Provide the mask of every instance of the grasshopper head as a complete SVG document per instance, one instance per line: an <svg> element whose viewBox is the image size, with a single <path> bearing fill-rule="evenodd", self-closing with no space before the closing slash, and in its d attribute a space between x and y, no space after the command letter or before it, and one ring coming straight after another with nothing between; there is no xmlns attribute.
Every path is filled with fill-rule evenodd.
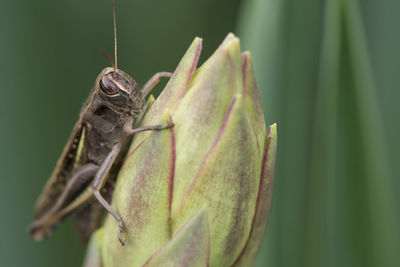
<svg viewBox="0 0 400 267"><path fill-rule="evenodd" d="M103 70L98 77L96 81L95 90L97 95L107 103L113 109L131 113L140 111L140 110L143 105L143 97L138 84L127 74L123 71L119 69L114 70L114 68L108 67Z"/></svg>

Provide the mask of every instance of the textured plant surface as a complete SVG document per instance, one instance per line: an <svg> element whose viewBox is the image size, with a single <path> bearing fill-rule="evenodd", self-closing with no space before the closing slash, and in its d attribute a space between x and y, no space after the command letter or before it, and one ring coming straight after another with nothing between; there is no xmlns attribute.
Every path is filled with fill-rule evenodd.
<svg viewBox="0 0 400 267"><path fill-rule="evenodd" d="M200 68L196 69L202 46L201 39L195 38L160 97L153 103L152 99L147 103L151 106L140 125L168 124L171 120L175 125L172 129L141 133L135 136L129 153L119 174L112 201L113 208L119 212L125 223L126 231L123 235L127 243L123 248L118 240L118 226L111 216L107 217L104 225L92 238L85 262L86 266L210 266L252 266L258 251L266 225L270 207L276 148L276 125L266 129L257 87L250 52L240 53L240 40L230 33L217 50Z"/></svg>

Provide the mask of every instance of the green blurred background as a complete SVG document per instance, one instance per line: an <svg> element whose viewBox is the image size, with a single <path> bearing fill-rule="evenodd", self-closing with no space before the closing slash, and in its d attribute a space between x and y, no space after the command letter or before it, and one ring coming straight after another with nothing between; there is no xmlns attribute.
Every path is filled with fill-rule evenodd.
<svg viewBox="0 0 400 267"><path fill-rule="evenodd" d="M204 37L202 61L207 58L229 32L233 31L241 37L243 50L252 51L267 124L277 121L279 138L277 169L272 211L268 228L257 266L316 266L400 266L399 194L400 190L400 147L399 100L400 66L399 1L385 0L221 0L185 1L117 0L119 43L119 66L142 84L156 71L172 71L194 36ZM37 243L31 240L26 231L31 220L33 203L54 166L78 115L79 110L101 69L110 64L100 53L101 49L113 52L111 0L79 0L57 1L3 0L0 4L0 109L1 170L0 191L0 256L1 266L80 266L86 248L74 236L71 222L66 222L45 242Z"/></svg>

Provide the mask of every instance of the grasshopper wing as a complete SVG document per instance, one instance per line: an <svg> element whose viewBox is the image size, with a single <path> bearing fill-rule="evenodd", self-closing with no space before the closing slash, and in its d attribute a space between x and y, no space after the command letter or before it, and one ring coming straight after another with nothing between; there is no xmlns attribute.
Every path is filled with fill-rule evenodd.
<svg viewBox="0 0 400 267"><path fill-rule="evenodd" d="M35 205L34 214L35 219L38 219L44 215L54 204L63 191L68 181L71 177L72 172L78 168L86 159L85 146L85 141L87 132L86 127L82 120L78 120L74 127L66 145L51 176L45 186Z"/></svg>

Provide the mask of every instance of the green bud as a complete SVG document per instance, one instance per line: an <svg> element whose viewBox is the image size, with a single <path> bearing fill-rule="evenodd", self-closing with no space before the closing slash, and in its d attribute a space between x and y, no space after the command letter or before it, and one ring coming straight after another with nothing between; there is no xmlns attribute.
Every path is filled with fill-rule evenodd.
<svg viewBox="0 0 400 267"><path fill-rule="evenodd" d="M114 218L108 215L103 226L93 237L88 252L85 266L198 266L249 266L253 264L261 243L267 222L271 201L277 137L275 124L266 129L254 73L250 52L241 53L239 39L230 33L217 50L200 68L196 69L202 46L202 40L198 38L194 40L162 93L146 113L140 125L167 124L172 121L175 125L172 129L139 133L134 138L132 145L118 176L111 206L123 217L126 230L123 234L126 244L123 248L118 240L118 226Z"/></svg>

